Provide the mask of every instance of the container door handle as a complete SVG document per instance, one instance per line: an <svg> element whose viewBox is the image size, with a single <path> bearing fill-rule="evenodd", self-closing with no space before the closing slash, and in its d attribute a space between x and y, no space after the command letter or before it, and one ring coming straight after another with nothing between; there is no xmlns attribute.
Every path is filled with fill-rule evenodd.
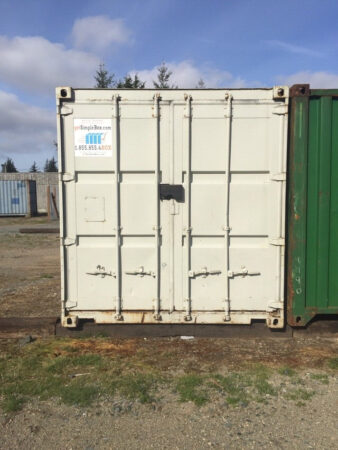
<svg viewBox="0 0 338 450"><path fill-rule="evenodd" d="M217 275L222 273L222 271L220 270L208 270L207 267L203 267L202 269L198 271L194 271L190 270L188 273L190 278L193 278L197 276L201 276L204 278L208 276L209 275Z"/></svg>
<svg viewBox="0 0 338 450"><path fill-rule="evenodd" d="M239 271L233 271L229 270L228 273L228 277L231 278L235 277L236 276L243 276L241 277L250 276L254 276L261 275L261 273L257 271L249 272L249 270L244 266L241 267L243 268Z"/></svg>
<svg viewBox="0 0 338 450"><path fill-rule="evenodd" d="M114 274L112 271L108 272L105 269L105 267L98 265L96 268L97 270L93 272L86 272L86 274L96 276L101 276L101 278L105 278L103 277L108 276L116 277L115 271Z"/></svg>
<svg viewBox="0 0 338 450"><path fill-rule="evenodd" d="M142 277L147 275L150 276L154 277L156 276L155 272L151 271L145 271L143 266L141 266L137 269L132 271L125 271L125 274L130 275L138 275Z"/></svg>

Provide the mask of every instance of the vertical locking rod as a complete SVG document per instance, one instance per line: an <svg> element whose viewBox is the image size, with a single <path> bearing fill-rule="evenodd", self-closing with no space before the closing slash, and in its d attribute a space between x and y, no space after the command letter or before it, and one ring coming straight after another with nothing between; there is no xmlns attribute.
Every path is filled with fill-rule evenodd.
<svg viewBox="0 0 338 450"><path fill-rule="evenodd" d="M185 99L186 103L185 110L185 117L187 121L187 137L186 150L187 154L186 161L187 166L186 169L186 207L187 213L186 236L186 254L187 262L186 285L186 308L185 321L191 321L191 279L189 275L191 268L191 199L191 103L192 99L191 95L185 94Z"/></svg>
<svg viewBox="0 0 338 450"><path fill-rule="evenodd" d="M278 162L277 173L284 173L286 170L284 164L284 149L286 137L286 125L287 115L283 114L279 114L277 117L279 121L279 147ZM284 209L283 205L284 185L285 181L281 180L282 181L278 181L278 186L277 209L279 216L277 224L277 239L283 239L284 237L283 223ZM281 281L282 269L281 265L284 248L283 246L279 245L276 250L277 251L276 272L277 281L276 286L275 301L278 302L282 301L283 297L283 293L284 287ZM284 101L287 102L287 99Z"/></svg>
<svg viewBox="0 0 338 450"><path fill-rule="evenodd" d="M120 129L119 124L119 96L115 95L113 99L114 101L114 109L113 116L115 120L115 200L116 204L115 221L115 232L116 242L115 246L116 272L116 313L115 318L118 320L122 320L121 309L121 238L120 215L120 181L119 170L120 138L119 133Z"/></svg>
<svg viewBox="0 0 338 450"><path fill-rule="evenodd" d="M232 111L232 96L230 93L226 93L225 99L227 100L227 105L226 112L225 116L227 120L227 130L226 153L225 182L225 225L224 229L225 243L225 272L226 276L225 285L225 313L224 320L229 322L230 318L230 300L229 287L230 281L228 276L230 255L229 248L229 235L230 231L229 222L229 206L230 186L231 176L230 172L231 158L231 133Z"/></svg>
<svg viewBox="0 0 338 450"><path fill-rule="evenodd" d="M156 256L156 296L154 300L154 316L155 320L160 320L160 309L161 305L160 296L161 289L160 278L161 274L160 269L161 232L160 219L160 172L160 113L159 108L160 94L156 93L154 96L154 105L155 131L156 147L155 170L155 205L156 223L154 227L155 236Z"/></svg>

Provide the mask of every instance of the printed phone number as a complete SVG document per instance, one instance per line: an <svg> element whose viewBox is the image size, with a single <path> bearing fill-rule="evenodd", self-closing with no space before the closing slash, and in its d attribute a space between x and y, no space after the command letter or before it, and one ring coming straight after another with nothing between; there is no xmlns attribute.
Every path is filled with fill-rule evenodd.
<svg viewBox="0 0 338 450"><path fill-rule="evenodd" d="M80 145L76 147L75 146L75 150L83 151L94 150L112 150L111 146L107 145L99 145L101 146L95 145Z"/></svg>

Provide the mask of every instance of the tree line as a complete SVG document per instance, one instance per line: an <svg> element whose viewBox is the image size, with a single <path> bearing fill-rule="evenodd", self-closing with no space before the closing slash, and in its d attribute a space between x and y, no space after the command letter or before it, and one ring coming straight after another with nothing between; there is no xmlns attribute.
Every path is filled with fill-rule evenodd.
<svg viewBox="0 0 338 450"><path fill-rule="evenodd" d="M140 89L145 89L145 82L140 79L137 73L132 76L129 74L125 75L122 79L116 81L114 73L109 73L104 63L101 63L96 71L94 78L96 83L94 87L97 88L117 88ZM172 73L164 62L157 68L157 75L156 80L153 80L153 87L157 89L176 89L179 87L172 82ZM56 158L52 157L51 159L47 159L42 171L35 162L35 160L29 170L30 173L45 172L56 172L58 171ZM8 158L1 166L1 173L16 173L18 171L12 158ZM202 89L206 88L205 82L201 78L195 87Z"/></svg>
<svg viewBox="0 0 338 450"><path fill-rule="evenodd" d="M140 79L137 73L132 76L129 73L119 80L115 80L115 73L109 73L105 67L105 64L101 63L93 78L96 80L95 88L117 88L140 89L145 88L145 82ZM172 73L167 66L165 62L163 62L157 69L157 79L153 81L153 87L157 89L176 89L179 87L171 81ZM201 89L207 88L203 79L201 78L195 87Z"/></svg>
<svg viewBox="0 0 338 450"><path fill-rule="evenodd" d="M56 172L58 171L56 158L52 157L51 159L46 159L45 165L41 171L35 161L33 163L28 172L33 173L42 172ZM4 173L15 173L19 172L15 165L15 164L12 158L8 157L5 162L1 165L1 172Z"/></svg>

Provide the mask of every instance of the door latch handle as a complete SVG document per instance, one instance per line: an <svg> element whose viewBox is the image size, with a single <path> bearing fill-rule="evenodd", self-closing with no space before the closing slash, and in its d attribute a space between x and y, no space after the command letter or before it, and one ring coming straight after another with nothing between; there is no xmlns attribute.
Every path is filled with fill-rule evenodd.
<svg viewBox="0 0 338 450"><path fill-rule="evenodd" d="M101 278L105 278L103 277L108 276L116 277L116 274L114 273L112 273L112 271L108 272L104 269L106 268L100 265L99 265L95 268L98 269L94 272L86 272L86 274L96 276L101 276Z"/></svg>
<svg viewBox="0 0 338 450"><path fill-rule="evenodd" d="M208 276L209 275L217 275L222 273L222 271L220 270L208 270L207 267L203 267L200 271L194 271L190 270L188 273L189 277L193 278L197 276L201 276L204 278Z"/></svg>
<svg viewBox="0 0 338 450"><path fill-rule="evenodd" d="M261 275L261 273L257 271L251 272L244 266L241 267L243 268L239 271L233 271L229 270L228 273L228 277L231 278L235 277L236 276L243 276L241 277L250 276L254 276Z"/></svg>
<svg viewBox="0 0 338 450"><path fill-rule="evenodd" d="M139 268L133 271L125 271L125 274L130 275L138 275L142 277L147 275L149 276L156 277L155 272L151 271L145 271L143 266L140 266Z"/></svg>

